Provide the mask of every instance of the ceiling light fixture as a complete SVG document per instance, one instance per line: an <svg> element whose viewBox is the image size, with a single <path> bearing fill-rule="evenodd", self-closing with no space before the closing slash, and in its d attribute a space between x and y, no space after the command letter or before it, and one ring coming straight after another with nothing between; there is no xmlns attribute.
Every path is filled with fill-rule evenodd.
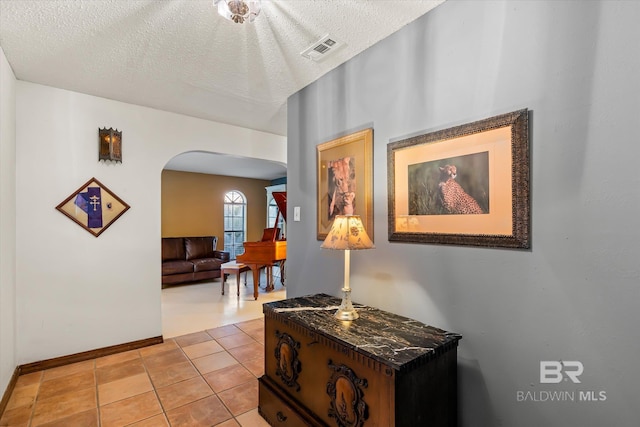
<svg viewBox="0 0 640 427"><path fill-rule="evenodd" d="M226 19L233 21L237 23L242 23L246 20L252 23L259 14L261 10L261 4L262 0L251 0L247 1L239 0L213 0L213 5L218 7L218 13Z"/></svg>

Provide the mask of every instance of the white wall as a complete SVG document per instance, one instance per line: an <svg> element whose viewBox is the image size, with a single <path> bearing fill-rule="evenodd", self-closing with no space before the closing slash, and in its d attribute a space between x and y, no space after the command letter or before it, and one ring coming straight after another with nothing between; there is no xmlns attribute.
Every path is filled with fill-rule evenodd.
<svg viewBox="0 0 640 427"><path fill-rule="evenodd" d="M15 208L16 204L15 149L15 91L16 79L0 46L0 396L4 392L16 366L15 318L16 306L15 286L16 282L15 256L16 238L15 228L16 224Z"/></svg>
<svg viewBox="0 0 640 427"><path fill-rule="evenodd" d="M640 415L638 400L640 338L637 327L640 322L640 177L638 163L640 156L640 2L506 1L449 1L305 88L288 100L288 206L301 206L302 222L288 221L287 293L291 296L322 292L338 295L342 280L342 259L331 251L322 251L316 236L316 145L344 133L370 126L374 128L374 204L376 249L351 254L351 282L354 300L405 315L464 335L459 348L459 386L460 426L480 427L599 426L637 426ZM531 109L532 250L526 251L387 242L387 143L405 136L451 127L523 108ZM540 360L577 360L585 364L580 383L540 384L539 367ZM575 391L576 401L550 402L517 402L517 391ZM578 391L606 391L607 401L578 401Z"/></svg>
<svg viewBox="0 0 640 427"><path fill-rule="evenodd" d="M199 150L286 162L286 141L284 137L188 117L49 87L18 81L16 95L17 151L17 363L21 364L161 335L160 239L161 171L168 160L183 151ZM97 239L54 208L93 176L132 207ZM106 126L123 130L123 164L98 162L98 129Z"/></svg>

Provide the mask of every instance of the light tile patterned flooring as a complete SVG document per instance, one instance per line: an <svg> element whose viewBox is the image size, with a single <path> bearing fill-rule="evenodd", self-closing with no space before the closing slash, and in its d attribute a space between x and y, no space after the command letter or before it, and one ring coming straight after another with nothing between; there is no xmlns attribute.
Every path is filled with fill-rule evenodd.
<svg viewBox="0 0 640 427"><path fill-rule="evenodd" d="M162 290L162 333L165 338L169 338L182 335L199 330L203 330L262 317L262 304L286 298L285 288L281 285L279 277L275 276L274 291L267 292L260 286L258 300L254 300L253 293L252 276L250 272L246 276L247 286L244 285L245 273L241 273L240 296L237 296L237 283L235 275L230 275L225 285L225 295L221 295L221 278L213 281L168 287ZM261 272L261 283L263 287L266 282L264 272ZM275 274L278 274L278 269L274 268Z"/></svg>
<svg viewBox="0 0 640 427"><path fill-rule="evenodd" d="M284 290L278 288L267 297L261 292L258 302L245 296L251 286L236 297L235 277L231 276L224 297L215 300L228 307L238 306L236 311L227 309L217 322L224 323L249 316L243 301L254 302L261 310L252 309L256 318L201 330L196 320L190 325L194 332L168 338L161 344L20 376L0 422L0 426L93 427L131 426L140 427L173 426L259 427L268 425L257 412L258 398L258 379L264 372L264 323L261 311L262 303L272 300L285 297ZM177 291L171 287L173 294L199 293L197 289L184 286ZM163 290L163 328L168 327L164 320L168 316ZM219 279L208 284L219 295L220 283ZM211 319L200 320L210 324Z"/></svg>

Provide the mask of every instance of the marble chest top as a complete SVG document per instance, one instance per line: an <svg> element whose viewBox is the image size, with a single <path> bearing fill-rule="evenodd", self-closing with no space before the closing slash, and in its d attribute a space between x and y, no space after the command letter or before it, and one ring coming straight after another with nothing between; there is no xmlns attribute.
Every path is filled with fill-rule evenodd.
<svg viewBox="0 0 640 427"><path fill-rule="evenodd" d="M462 337L458 334L447 332L412 319L371 307L354 304L360 318L353 321L340 321L333 316L342 300L325 294L317 294L308 296L287 299L263 304L264 315L275 314L279 317L303 326L309 330L340 342L345 346L395 369L401 371L410 366L425 363L440 353L455 347Z"/></svg>

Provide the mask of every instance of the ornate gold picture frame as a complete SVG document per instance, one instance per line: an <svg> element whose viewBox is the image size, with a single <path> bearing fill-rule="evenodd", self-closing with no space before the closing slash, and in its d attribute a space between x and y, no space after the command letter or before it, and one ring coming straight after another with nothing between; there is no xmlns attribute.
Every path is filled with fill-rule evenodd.
<svg viewBox="0 0 640 427"><path fill-rule="evenodd" d="M373 241L373 204L372 200L373 178L373 129L370 128L317 145L317 240L324 240L331 228L335 215L360 215L367 233Z"/></svg>
<svg viewBox="0 0 640 427"><path fill-rule="evenodd" d="M528 110L524 109L471 123L393 142L387 145L388 185L388 241L482 246L526 249L530 247L529 150Z"/></svg>

